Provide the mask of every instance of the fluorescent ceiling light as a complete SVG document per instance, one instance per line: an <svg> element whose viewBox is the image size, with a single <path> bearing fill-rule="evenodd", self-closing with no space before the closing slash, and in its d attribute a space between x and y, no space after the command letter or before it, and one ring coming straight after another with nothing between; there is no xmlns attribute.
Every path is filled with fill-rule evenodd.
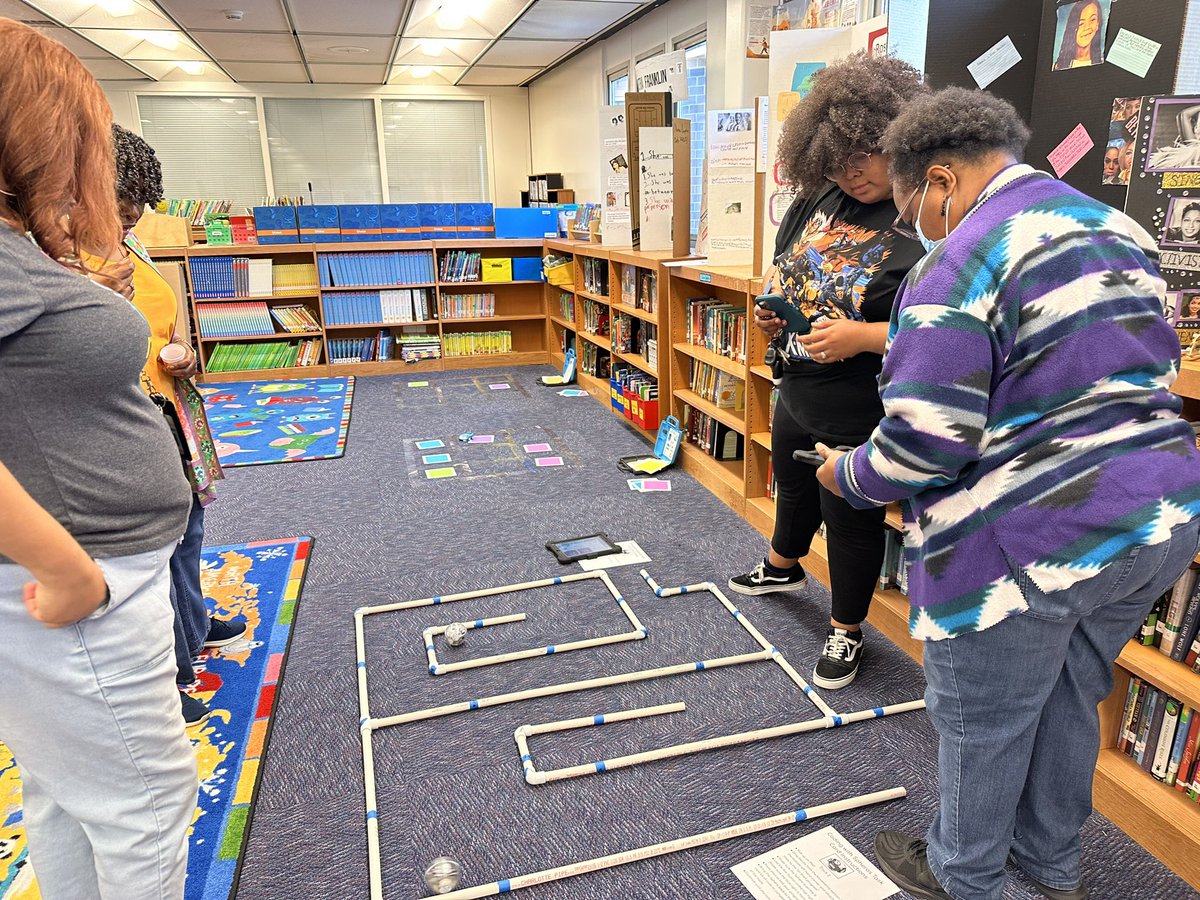
<svg viewBox="0 0 1200 900"><path fill-rule="evenodd" d="M138 9L132 0L98 0L97 5L101 7L108 15L115 17L121 17L133 14Z"/></svg>
<svg viewBox="0 0 1200 900"><path fill-rule="evenodd" d="M177 67L182 71L189 75L196 76L203 74L205 71L205 63L201 61L181 61L176 63Z"/></svg>
<svg viewBox="0 0 1200 900"><path fill-rule="evenodd" d="M427 78L432 72L432 68L429 66L412 66L409 71L412 76L416 78Z"/></svg>
<svg viewBox="0 0 1200 900"><path fill-rule="evenodd" d="M136 37L153 45L165 50L172 51L176 49L179 45L179 39L173 32L167 31L143 30L137 30L130 33Z"/></svg>
<svg viewBox="0 0 1200 900"><path fill-rule="evenodd" d="M421 41L420 45L422 50L426 55L434 57L441 56L446 46L444 41L427 39Z"/></svg>
<svg viewBox="0 0 1200 900"><path fill-rule="evenodd" d="M451 31L460 29L465 25L466 15L465 5L459 0L444 0L436 13L435 22L440 29Z"/></svg>

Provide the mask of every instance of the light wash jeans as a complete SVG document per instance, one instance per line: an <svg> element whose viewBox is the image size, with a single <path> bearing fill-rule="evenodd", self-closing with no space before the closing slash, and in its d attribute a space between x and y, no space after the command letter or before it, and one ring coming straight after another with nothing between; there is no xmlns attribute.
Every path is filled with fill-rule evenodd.
<svg viewBox="0 0 1200 900"><path fill-rule="evenodd" d="M204 508L200 503L198 496L193 493L192 506L184 535L170 559L170 598L174 613L175 654L177 666L177 682L181 685L191 684L196 678L192 659L199 654L208 635L209 618L200 581L200 566L204 529Z"/></svg>
<svg viewBox="0 0 1200 900"><path fill-rule="evenodd" d="M1113 663L1155 601L1177 580L1195 555L1200 537L1200 521L1176 526L1169 541L1153 546L1139 546L1095 576L1064 591L1046 595L1030 582L1021 585L1031 609L982 631L924 644L927 710L939 734L939 810L927 834L929 864L944 889L957 900L999 900L1004 889L1006 857L1011 853L1024 871L1047 886L1070 889L1082 881L1080 829L1092 811L1092 783L1100 742L1097 706L1113 689Z"/></svg>
<svg viewBox="0 0 1200 900"><path fill-rule="evenodd" d="M20 598L30 573L16 565L0 565L0 727L0 738L13 753L23 780L23 807L30 857L44 900L178 900L183 897L187 852L187 833L196 809L197 765L186 735L176 686L168 565L175 543L156 551L98 562L110 588L111 602L102 614L65 628L49 629L30 618Z"/></svg>

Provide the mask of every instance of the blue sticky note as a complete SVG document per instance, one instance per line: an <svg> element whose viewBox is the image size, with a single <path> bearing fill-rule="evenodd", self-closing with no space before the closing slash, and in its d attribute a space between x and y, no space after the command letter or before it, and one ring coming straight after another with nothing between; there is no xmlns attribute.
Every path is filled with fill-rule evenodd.
<svg viewBox="0 0 1200 900"><path fill-rule="evenodd" d="M424 450L440 448L445 446L443 441L435 439L433 440L428 440L415 442L417 449Z"/></svg>
<svg viewBox="0 0 1200 900"><path fill-rule="evenodd" d="M444 454L436 454L426 455L422 457L422 462L427 465L436 464L443 464L451 462L451 456L448 454L442 453Z"/></svg>

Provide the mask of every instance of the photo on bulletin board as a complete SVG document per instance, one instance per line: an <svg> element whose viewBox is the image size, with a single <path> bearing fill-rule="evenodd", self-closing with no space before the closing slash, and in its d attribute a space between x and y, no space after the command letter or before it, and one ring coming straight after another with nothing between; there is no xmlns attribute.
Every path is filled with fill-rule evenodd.
<svg viewBox="0 0 1200 900"><path fill-rule="evenodd" d="M1141 98L1114 98L1107 142L1103 159L1102 183L1108 185L1128 185L1132 166L1138 119L1141 106Z"/></svg>
<svg viewBox="0 0 1200 900"><path fill-rule="evenodd" d="M1057 10L1057 21L1053 67L1055 71L1096 65L1104 63L1104 53L1111 0L1074 0L1074 2L1060 3Z"/></svg>
<svg viewBox="0 0 1200 900"><path fill-rule="evenodd" d="M1175 325L1187 328L1200 328L1200 290L1185 290L1177 293L1176 298L1176 314Z"/></svg>
<svg viewBox="0 0 1200 900"><path fill-rule="evenodd" d="M1168 322L1174 324L1176 320L1176 311L1178 307L1179 292L1173 291L1167 291L1164 296L1164 307L1163 311L1164 317Z"/></svg>
<svg viewBox="0 0 1200 900"><path fill-rule="evenodd" d="M1156 103L1148 143L1148 155L1145 172L1200 171L1200 97L1162 98Z"/></svg>
<svg viewBox="0 0 1200 900"><path fill-rule="evenodd" d="M1166 225L1160 244L1164 247L1176 247L1200 251L1200 197L1172 197L1169 202L1166 214Z"/></svg>

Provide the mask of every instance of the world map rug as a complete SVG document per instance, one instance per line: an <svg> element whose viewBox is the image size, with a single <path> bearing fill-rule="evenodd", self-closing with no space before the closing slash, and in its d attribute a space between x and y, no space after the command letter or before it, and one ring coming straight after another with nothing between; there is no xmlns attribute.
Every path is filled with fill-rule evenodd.
<svg viewBox="0 0 1200 900"><path fill-rule="evenodd" d="M310 537L296 537L245 544L205 547L202 558L202 585L212 613L223 619L239 619L248 623L245 638L217 650L207 650L196 668L198 678L190 692L207 704L212 714L203 726L188 731L196 753L200 778L196 817L189 835L189 853L185 900L228 900L234 895L259 783L261 766L268 743L277 691L282 678L294 620L312 544ZM9 749L0 743L0 900L41 900L23 831L20 778Z"/></svg>
<svg viewBox="0 0 1200 900"><path fill-rule="evenodd" d="M336 458L344 454L352 407L354 376L342 377L250 382L235 382L199 385L198 390L203 397L213 438L223 467L235 467Z"/></svg>

